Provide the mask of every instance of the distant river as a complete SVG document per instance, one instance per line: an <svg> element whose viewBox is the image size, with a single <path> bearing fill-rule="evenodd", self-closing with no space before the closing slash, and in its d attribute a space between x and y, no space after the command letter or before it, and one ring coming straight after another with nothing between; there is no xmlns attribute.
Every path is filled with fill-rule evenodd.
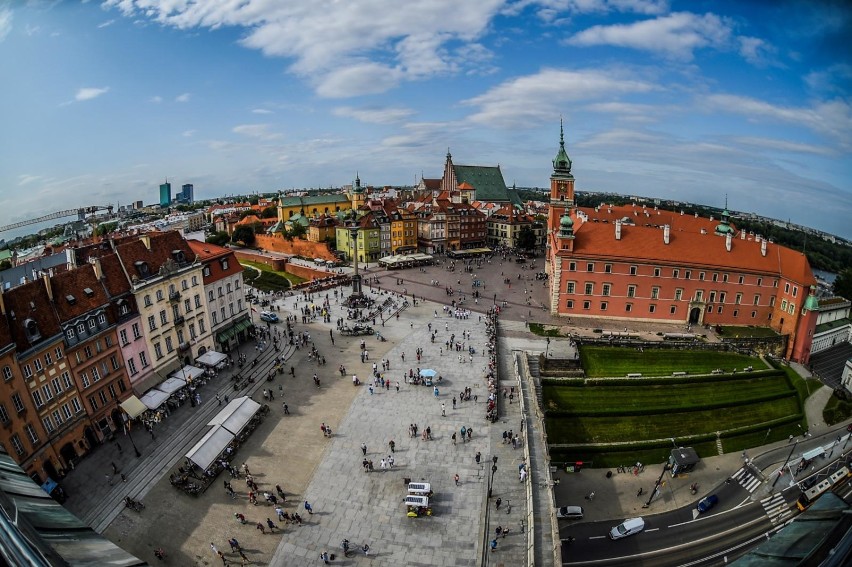
<svg viewBox="0 0 852 567"><path fill-rule="evenodd" d="M833 284L838 274L815 269L814 268L813 272L816 276L824 281L828 282L829 284Z"/></svg>

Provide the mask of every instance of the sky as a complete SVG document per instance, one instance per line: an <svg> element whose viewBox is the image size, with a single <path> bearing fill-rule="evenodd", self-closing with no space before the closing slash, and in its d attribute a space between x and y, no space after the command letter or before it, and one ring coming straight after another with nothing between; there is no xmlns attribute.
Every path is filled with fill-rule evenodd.
<svg viewBox="0 0 852 567"><path fill-rule="evenodd" d="M341 187L359 175L364 185L412 185L422 176L440 178L448 149L457 165L500 165L508 185L548 187L562 119L577 190L613 192L708 204L787 220L852 239L852 111L850 107L852 10L847 2L798 0L718 2L659 0L165 0L0 1L0 225L80 206L158 202L158 185L168 178L176 192L183 183L194 183L196 198L307 188Z"/></svg>

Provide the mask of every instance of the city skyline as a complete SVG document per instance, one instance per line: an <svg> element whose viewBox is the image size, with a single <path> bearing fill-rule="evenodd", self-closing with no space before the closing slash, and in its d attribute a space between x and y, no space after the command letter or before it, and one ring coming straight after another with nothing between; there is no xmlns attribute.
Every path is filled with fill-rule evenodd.
<svg viewBox="0 0 852 567"><path fill-rule="evenodd" d="M0 2L0 65L10 84L0 95L7 127L0 146L0 225L78 206L157 199L157 187L167 177L175 186L194 183L197 199L283 189L342 186L358 173L366 185L412 185L420 175L439 178L448 147L456 163L500 166L509 185L546 187L562 115L578 190L630 194L711 205L752 212L851 238L852 111L848 97L852 70L844 43L852 12L841 2L693 3L646 0L547 0L407 3L405 11L387 2L227 2L179 3L155 0L111 0L104 2L25 4Z"/></svg>

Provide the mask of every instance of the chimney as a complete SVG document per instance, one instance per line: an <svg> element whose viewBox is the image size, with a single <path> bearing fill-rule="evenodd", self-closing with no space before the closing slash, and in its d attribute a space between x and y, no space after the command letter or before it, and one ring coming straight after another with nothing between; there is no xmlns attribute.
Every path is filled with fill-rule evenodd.
<svg viewBox="0 0 852 567"><path fill-rule="evenodd" d="M699 215L698 215L697 211L695 214L694 212L694 218L696 218L697 219Z"/></svg>
<svg viewBox="0 0 852 567"><path fill-rule="evenodd" d="M146 249L150 251L151 249L151 244L150 235L146 234L144 234L140 236L140 238L141 242L145 245Z"/></svg>
<svg viewBox="0 0 852 567"><path fill-rule="evenodd" d="M43 274L42 278L44 282L46 291L49 299L51 302L54 300L53 293L50 276L47 274Z"/></svg>
<svg viewBox="0 0 852 567"><path fill-rule="evenodd" d="M615 236L616 240L621 240L622 224L621 220L616 220L615 225Z"/></svg>
<svg viewBox="0 0 852 567"><path fill-rule="evenodd" d="M766 256L767 252L767 242L764 238L762 241L761 239L761 252L762 256Z"/></svg>
<svg viewBox="0 0 852 567"><path fill-rule="evenodd" d="M668 245L670 242L670 225L667 224L663 226L663 236L664 244Z"/></svg>
<svg viewBox="0 0 852 567"><path fill-rule="evenodd" d="M727 251L730 252L732 248L732 241L733 237L731 232L730 234L730 232L726 234L726 241L725 246Z"/></svg>
<svg viewBox="0 0 852 567"><path fill-rule="evenodd" d="M741 230L740 235L741 233L741 240L746 240L746 232L745 230Z"/></svg>
<svg viewBox="0 0 852 567"><path fill-rule="evenodd" d="M93 268L96 278L99 280L103 279L102 266L99 258L94 257L90 258L90 262Z"/></svg>

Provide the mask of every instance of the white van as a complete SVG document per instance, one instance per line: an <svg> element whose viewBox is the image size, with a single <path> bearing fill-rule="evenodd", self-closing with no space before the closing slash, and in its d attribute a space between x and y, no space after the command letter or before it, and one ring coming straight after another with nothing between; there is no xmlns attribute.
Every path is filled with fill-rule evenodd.
<svg viewBox="0 0 852 567"><path fill-rule="evenodd" d="M631 518L612 528L609 534L610 539L619 539L641 532L645 526L644 520L641 518Z"/></svg>

